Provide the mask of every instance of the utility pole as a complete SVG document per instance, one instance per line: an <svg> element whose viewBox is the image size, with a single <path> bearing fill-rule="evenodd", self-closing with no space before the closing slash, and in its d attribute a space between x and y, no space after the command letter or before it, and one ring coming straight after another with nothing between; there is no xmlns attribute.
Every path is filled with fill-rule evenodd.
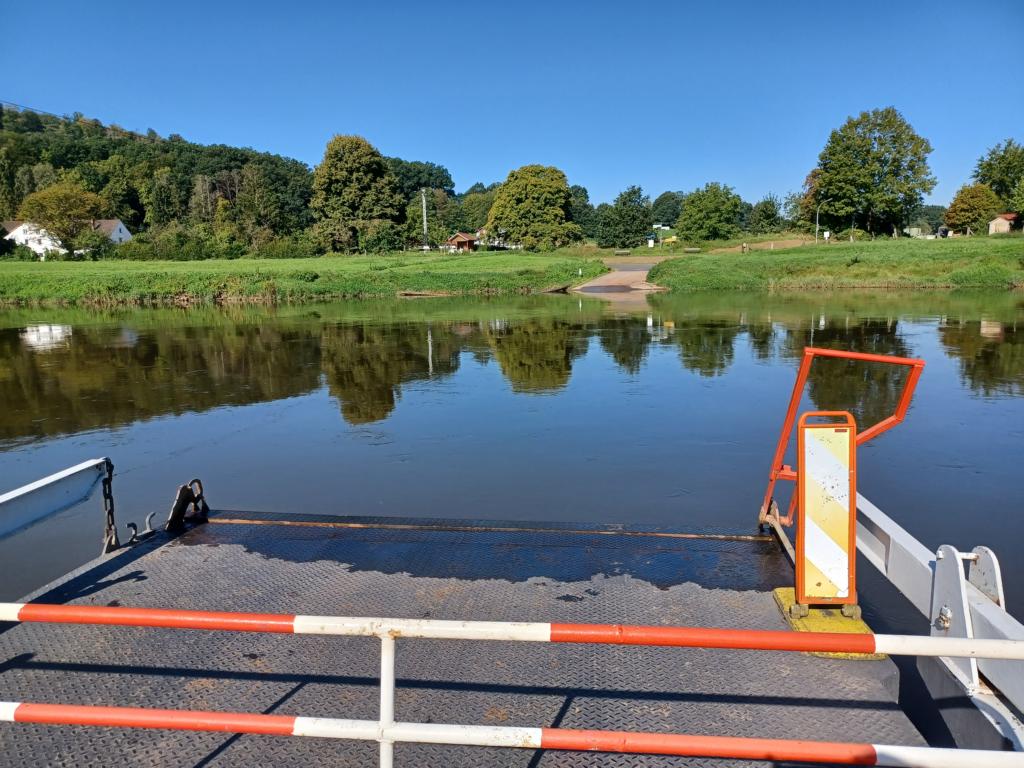
<svg viewBox="0 0 1024 768"><path fill-rule="evenodd" d="M421 188L422 227L423 237L422 251L429 251L427 216L426 188Z"/></svg>
<svg viewBox="0 0 1024 768"><path fill-rule="evenodd" d="M815 244L819 243L818 242L819 222L820 210L823 204L830 201L830 199L825 199L820 201L818 205L816 210L815 225Z"/></svg>

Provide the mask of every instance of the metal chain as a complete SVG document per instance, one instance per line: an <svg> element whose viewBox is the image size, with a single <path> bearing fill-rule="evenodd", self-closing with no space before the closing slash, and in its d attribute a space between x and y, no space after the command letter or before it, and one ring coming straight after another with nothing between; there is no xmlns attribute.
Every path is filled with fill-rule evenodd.
<svg viewBox="0 0 1024 768"><path fill-rule="evenodd" d="M103 555L120 548L120 543L118 537L114 512L114 502L112 490L112 481L114 469L112 462L108 459L106 463L106 473L102 481L102 494L105 513L105 525L103 549Z"/></svg>

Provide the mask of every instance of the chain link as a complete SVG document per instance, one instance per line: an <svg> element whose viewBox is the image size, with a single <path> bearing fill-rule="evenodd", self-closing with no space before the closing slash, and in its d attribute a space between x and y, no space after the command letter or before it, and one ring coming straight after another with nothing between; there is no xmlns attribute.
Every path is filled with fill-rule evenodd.
<svg viewBox="0 0 1024 768"><path fill-rule="evenodd" d="M120 543L118 537L115 516L114 500L112 490L112 481L114 469L112 462L107 459L106 466L106 474L102 481L102 494L105 513L105 525L103 549L103 555L120 548Z"/></svg>

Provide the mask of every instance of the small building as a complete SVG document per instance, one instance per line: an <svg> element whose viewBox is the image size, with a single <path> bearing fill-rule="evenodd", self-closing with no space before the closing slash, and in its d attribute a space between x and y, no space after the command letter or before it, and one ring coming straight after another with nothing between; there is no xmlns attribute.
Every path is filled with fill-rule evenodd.
<svg viewBox="0 0 1024 768"><path fill-rule="evenodd" d="M92 230L106 235L115 244L126 242L132 239L132 235L120 219L99 219L91 222Z"/></svg>
<svg viewBox="0 0 1024 768"><path fill-rule="evenodd" d="M65 253L65 249L61 247L55 238L43 228L36 225L31 222L18 220L0 221L0 225L7 233L4 238L17 244L27 247L43 259L50 252ZM94 231L104 234L114 243L121 243L132 239L132 235L120 219L97 219L89 222L90 228Z"/></svg>
<svg viewBox="0 0 1024 768"><path fill-rule="evenodd" d="M476 235L462 232L457 232L446 240L444 245L446 249L452 252L468 252L476 249L479 241L479 239Z"/></svg>
<svg viewBox="0 0 1024 768"><path fill-rule="evenodd" d="M988 223L988 231L989 235L1009 233L1017 217L1017 213L1002 213Z"/></svg>

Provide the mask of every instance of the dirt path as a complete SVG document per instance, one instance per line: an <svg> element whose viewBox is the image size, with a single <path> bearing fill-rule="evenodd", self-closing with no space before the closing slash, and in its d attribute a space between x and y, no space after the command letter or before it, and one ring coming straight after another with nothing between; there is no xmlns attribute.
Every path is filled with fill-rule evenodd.
<svg viewBox="0 0 1024 768"><path fill-rule="evenodd" d="M747 244L748 250L771 250L797 247L814 241L813 239L803 238L790 238L771 241L765 241ZM738 253L742 251L742 245L738 245L725 248L717 248L706 252L710 253Z"/></svg>

